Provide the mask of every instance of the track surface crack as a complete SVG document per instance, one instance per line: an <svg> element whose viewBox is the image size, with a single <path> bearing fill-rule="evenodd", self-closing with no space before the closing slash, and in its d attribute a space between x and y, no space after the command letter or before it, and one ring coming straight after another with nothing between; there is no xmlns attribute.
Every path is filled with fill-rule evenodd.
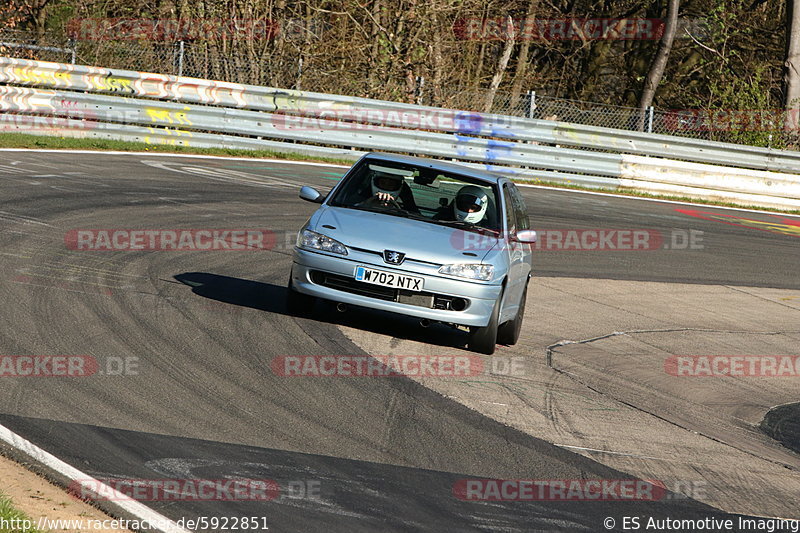
<svg viewBox="0 0 800 533"><path fill-rule="evenodd" d="M578 341L570 340L563 340L546 347L546 357L548 367L597 394L630 408L681 429L698 435L751 456L791 470L796 470L796 468L783 462L765 458L745 449L741 448L700 431L695 430L673 421L656 413L640 407L599 389L587 383L578 376L570 372L554 367L552 363L552 356L556 348L563 346L586 344L613 337L625 335L652 333L699 332L759 335L777 335L793 333L800 333L800 330L774 331L763 331L725 330L706 328L666 328L662 329L634 330L614 332Z"/></svg>

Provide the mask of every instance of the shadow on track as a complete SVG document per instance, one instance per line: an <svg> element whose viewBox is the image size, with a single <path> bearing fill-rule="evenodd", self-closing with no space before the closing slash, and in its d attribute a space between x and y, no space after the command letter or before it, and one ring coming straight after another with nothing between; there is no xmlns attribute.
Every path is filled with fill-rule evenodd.
<svg viewBox="0 0 800 533"><path fill-rule="evenodd" d="M350 307L347 312L341 313L336 310L331 301L317 301L312 317L314 320L336 325L346 326L396 338L405 339L446 347L464 348L467 341L467 333L442 324L433 324L427 328L422 328L414 318L386 312L355 307ZM192 292L200 296L221 302L288 316L293 316L287 309L285 303L288 289L284 286L203 272L188 272L173 276L175 280L193 288ZM304 316L297 319L305 320Z"/></svg>
<svg viewBox="0 0 800 533"><path fill-rule="evenodd" d="M148 480L217 480L234 479L273 480L281 487L277 497L268 501L186 497L177 492L144 503L174 520L197 516L262 517L272 531L317 531L357 533L379 531L459 532L601 531L604 517L613 517L621 524L623 516L679 517L683 519L713 517L724 519L732 516L678 494L667 492L657 501L617 500L603 501L572 498L562 501L503 501L496 495L497 500L464 501L465 493L454 489L474 477L469 474L418 468L269 448L241 445L42 419L0 415L0 422L14 430L24 429L28 438L71 463L77 463L87 474L100 479L128 480L132 483L146 484ZM549 461L572 460L583 466L588 479L636 480L627 475L564 451L544 445ZM496 428L527 448L542 449L541 443L506 428ZM82 450L96 450L91 460L79 460L79 454L69 446L70 442L82 442ZM522 471L535 480L537 472L529 467ZM120 461L120 457L136 457L137 461ZM304 489L289 490L293 486L310 488L307 494ZM96 504L105 508L106 501L101 498ZM492 426L497 423L482 420L482 425ZM53 434L68 437L54 439Z"/></svg>

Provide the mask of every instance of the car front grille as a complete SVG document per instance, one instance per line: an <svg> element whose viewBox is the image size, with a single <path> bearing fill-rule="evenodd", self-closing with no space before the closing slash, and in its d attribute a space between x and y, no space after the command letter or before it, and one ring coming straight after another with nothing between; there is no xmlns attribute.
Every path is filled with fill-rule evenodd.
<svg viewBox="0 0 800 533"><path fill-rule="evenodd" d="M357 281L353 278L317 271L311 272L311 278L314 283L331 288L364 296L390 301L397 301L397 296L398 290Z"/></svg>
<svg viewBox="0 0 800 533"><path fill-rule="evenodd" d="M313 283L345 292L382 300L435 309L462 311L469 307L469 300L457 297L427 292L418 292L401 289L395 289L357 281L354 278L320 271L312 271L310 275Z"/></svg>

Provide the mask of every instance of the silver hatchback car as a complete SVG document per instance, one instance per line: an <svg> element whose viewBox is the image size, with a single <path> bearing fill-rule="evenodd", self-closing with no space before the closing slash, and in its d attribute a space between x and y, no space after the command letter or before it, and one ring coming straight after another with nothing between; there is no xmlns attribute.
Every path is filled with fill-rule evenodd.
<svg viewBox="0 0 800 533"><path fill-rule="evenodd" d="M294 251L287 303L290 313L308 313L317 298L417 317L423 325L435 321L469 328L468 349L487 354L494 353L496 343L514 345L519 337L524 314L527 288L531 275L532 247L537 235L530 228L526 208L519 190L510 180L483 171L439 161L395 155L371 153L361 158L326 196L307 186L299 190L301 199L322 204L300 230Z"/></svg>

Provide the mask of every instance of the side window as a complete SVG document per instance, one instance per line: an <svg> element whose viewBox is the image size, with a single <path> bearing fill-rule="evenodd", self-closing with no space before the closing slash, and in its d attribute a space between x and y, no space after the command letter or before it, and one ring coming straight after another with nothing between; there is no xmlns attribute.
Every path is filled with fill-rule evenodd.
<svg viewBox="0 0 800 533"><path fill-rule="evenodd" d="M510 187L507 183L503 189L504 205L508 232L510 236L516 233L517 229L515 221L513 201Z"/></svg>
<svg viewBox="0 0 800 533"><path fill-rule="evenodd" d="M524 201L520 192L513 184L510 187L511 196L514 212L514 217L516 221L518 231L531 229L529 219Z"/></svg>

